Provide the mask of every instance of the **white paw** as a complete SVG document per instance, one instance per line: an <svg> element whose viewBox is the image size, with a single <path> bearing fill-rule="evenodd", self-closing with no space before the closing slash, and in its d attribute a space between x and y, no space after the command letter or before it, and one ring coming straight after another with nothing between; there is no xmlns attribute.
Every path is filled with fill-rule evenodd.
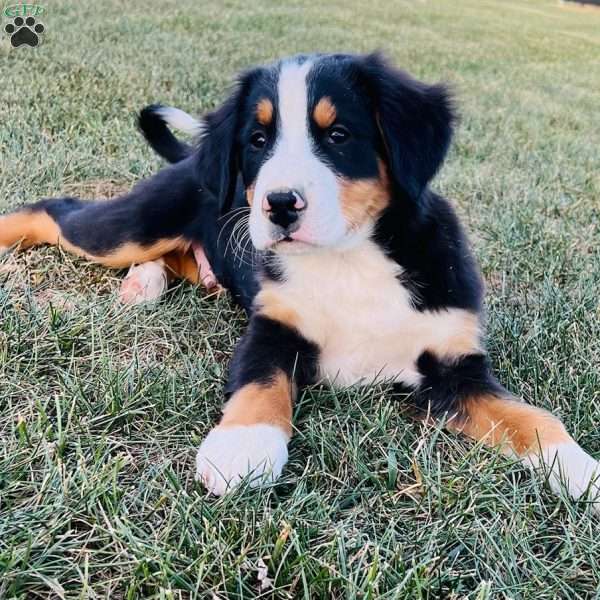
<svg viewBox="0 0 600 600"><path fill-rule="evenodd" d="M571 497L577 500L587 492L595 512L600 512L600 463L589 455L575 442L568 442L549 446L543 449L543 467L549 475L548 479L551 489L558 495L562 489L566 489ZM531 465L537 468L542 467L542 461L538 455L530 455L528 459Z"/></svg>
<svg viewBox="0 0 600 600"><path fill-rule="evenodd" d="M245 426L241 425L216 427L211 431L200 446L197 456L197 463L196 479L202 482L210 493L220 496L233 489L247 476L250 487L256 487L264 483L273 482L279 477L288 457L287 445L289 437L280 427L264 424Z"/></svg>
<svg viewBox="0 0 600 600"><path fill-rule="evenodd" d="M126 277L122 282L119 294L119 300L125 304L140 304L157 300L160 298L167 288L167 278L164 266L161 261L152 261L131 267Z"/></svg>

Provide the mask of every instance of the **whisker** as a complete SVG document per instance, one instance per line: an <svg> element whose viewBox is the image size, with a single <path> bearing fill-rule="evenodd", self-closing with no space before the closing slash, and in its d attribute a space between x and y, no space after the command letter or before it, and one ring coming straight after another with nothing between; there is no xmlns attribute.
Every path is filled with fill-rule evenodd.
<svg viewBox="0 0 600 600"><path fill-rule="evenodd" d="M243 264L253 267L255 266L254 256L256 251L252 244L252 241L248 225L249 225L249 218L243 219L242 220L241 226L235 230L234 240L235 244L233 247L234 257L240 266ZM250 259L246 258L248 253L250 254Z"/></svg>
<svg viewBox="0 0 600 600"><path fill-rule="evenodd" d="M258 253L254 247L250 235L248 235L242 250L242 256L246 257L245 256L248 251L250 253L251 259L249 264L252 266L256 265L255 257L257 257Z"/></svg>
<svg viewBox="0 0 600 600"><path fill-rule="evenodd" d="M254 261L252 260L254 249L252 245L252 241L248 230L246 229L239 238L238 243L238 247L240 252L238 257L240 261L240 265L243 264L253 265ZM250 246L250 260L246 259L246 255L248 251L248 246Z"/></svg>
<svg viewBox="0 0 600 600"><path fill-rule="evenodd" d="M237 239L249 222L249 218L242 217L234 226L230 235L226 246L225 253L226 254L230 244L234 255L234 258L237 257L236 247L237 243Z"/></svg>
<svg viewBox="0 0 600 600"><path fill-rule="evenodd" d="M228 217L227 221L223 224L219 231L219 234L217 240L217 246L219 243L222 235L224 231L227 226L232 220L236 218L244 211L248 212L250 211L249 207L242 207L231 212L234 214L228 213L221 218Z"/></svg>
<svg viewBox="0 0 600 600"><path fill-rule="evenodd" d="M238 207L229 211L225 214L220 216L217 220L220 220L225 218L233 214L239 213L242 212L250 212L251 208L252 207L246 206L242 206L244 207Z"/></svg>

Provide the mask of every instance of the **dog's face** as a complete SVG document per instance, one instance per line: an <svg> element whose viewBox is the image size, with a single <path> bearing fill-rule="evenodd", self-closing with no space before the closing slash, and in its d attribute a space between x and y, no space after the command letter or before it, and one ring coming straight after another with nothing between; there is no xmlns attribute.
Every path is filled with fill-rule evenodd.
<svg viewBox="0 0 600 600"><path fill-rule="evenodd" d="M251 212L249 229L256 249L287 253L296 253L349 245L367 235L392 201L418 202L423 190L441 163L450 139L452 115L447 95L442 87L424 85L391 68L379 56L317 55L290 58L272 66L255 69L243 76L236 91L219 110L207 117L208 129L205 146L213 163L218 160L229 164L208 177L220 178L220 195L230 195L236 175L241 174Z"/></svg>

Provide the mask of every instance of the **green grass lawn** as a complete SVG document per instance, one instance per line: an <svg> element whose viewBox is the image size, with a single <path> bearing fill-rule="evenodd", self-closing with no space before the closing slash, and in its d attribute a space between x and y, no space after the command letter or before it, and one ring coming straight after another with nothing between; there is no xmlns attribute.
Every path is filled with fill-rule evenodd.
<svg viewBox="0 0 600 600"><path fill-rule="evenodd" d="M219 414L228 360L245 320L227 299L205 298L200 290L180 284L155 308L124 308L115 301L122 274L89 265L54 248L7 255L0 259L0 598L398 598L600 598L600 521L583 505L556 498L524 468L495 453L438 430L411 422L381 389L332 393L323 389L307 389L295 408L296 431L280 484L215 500L193 481L194 451ZM557 0L501 1L333 0L325 4L302 0L283 4L272 0L82 1L47 1L46 40L41 48L11 50L6 37L0 44L0 213L38 197L63 193L111 196L161 167L134 129L134 112L155 100L199 113L216 105L239 68L301 51L385 49L398 65L425 79L452 82L462 118L449 161L433 185L454 201L466 224L487 281L488 343L496 370L510 390L562 417L574 437L597 458L600 451L600 11L561 6Z"/></svg>

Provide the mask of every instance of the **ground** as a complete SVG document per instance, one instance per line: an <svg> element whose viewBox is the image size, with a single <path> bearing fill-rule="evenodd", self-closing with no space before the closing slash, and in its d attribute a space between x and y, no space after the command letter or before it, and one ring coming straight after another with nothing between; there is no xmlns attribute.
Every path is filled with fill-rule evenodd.
<svg viewBox="0 0 600 600"><path fill-rule="evenodd" d="M437 429L413 423L382 389L334 393L318 388L306 390L295 408L296 431L281 484L215 500L192 480L195 449L218 416L228 360L245 320L226 298L211 298L189 285L178 285L158 307L124 308L115 301L122 274L98 268L51 248L0 258L0 598L252 598L593 598L600 584L600 523L584 505L553 497L541 481L510 460ZM328 3L216 0L47 2L43 45L12 50L5 36L0 45L0 212L42 197L63 193L110 197L161 167L134 129L134 113L147 103L161 101L198 113L217 105L238 69L299 51L384 49L396 63L427 81L451 81L462 118L450 157L433 186L452 199L466 225L487 282L488 344L496 372L512 391L560 416L583 448L600 457L600 185L599 168L600 12L554 1L464 0L460 2L332 0Z"/></svg>

